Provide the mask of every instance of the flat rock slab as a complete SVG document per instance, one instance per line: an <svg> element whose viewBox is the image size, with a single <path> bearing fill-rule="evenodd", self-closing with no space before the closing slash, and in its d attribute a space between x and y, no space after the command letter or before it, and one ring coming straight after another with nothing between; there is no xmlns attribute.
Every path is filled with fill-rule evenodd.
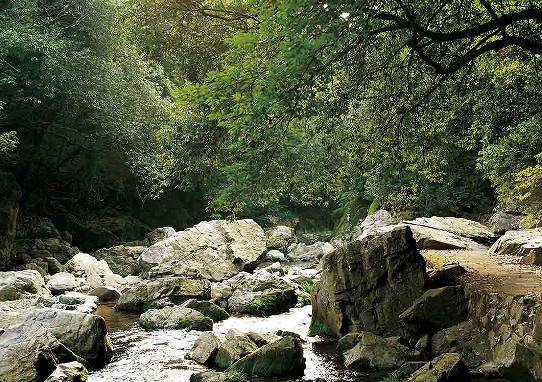
<svg viewBox="0 0 542 382"><path fill-rule="evenodd" d="M522 263L536 265L542 265L542 228L512 231L506 232L490 249L490 254L516 256L521 257Z"/></svg>
<svg viewBox="0 0 542 382"><path fill-rule="evenodd" d="M498 235L494 234L492 230L478 222L462 218L450 217L440 217L435 216L428 218L423 217L410 221L403 222L411 226L417 226L424 227L450 233L460 237L470 239L477 243L485 245L491 245L497 240Z"/></svg>

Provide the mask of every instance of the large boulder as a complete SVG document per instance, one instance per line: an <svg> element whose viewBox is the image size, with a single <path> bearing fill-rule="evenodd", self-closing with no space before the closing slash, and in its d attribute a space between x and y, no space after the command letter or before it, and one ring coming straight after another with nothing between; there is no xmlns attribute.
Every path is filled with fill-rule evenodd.
<svg viewBox="0 0 542 382"><path fill-rule="evenodd" d="M266 233L267 239L267 248L272 250L276 250L284 252L288 249L289 245L295 241L295 229L287 226L280 225L272 228Z"/></svg>
<svg viewBox="0 0 542 382"><path fill-rule="evenodd" d="M224 340L221 344L215 356L214 364L221 369L226 369L239 360L244 357L257 350L258 346L253 341L248 334L233 329L227 332Z"/></svg>
<svg viewBox="0 0 542 382"><path fill-rule="evenodd" d="M396 335L402 332L398 316L406 309L423 293L426 281L425 261L418 251L410 229L405 226L389 226L381 228L338 249L323 258L322 263L323 269L320 280L313 286L312 293L313 321L311 325L313 329L319 327L328 334L339 336L352 332L367 331L386 336ZM312 334L319 334L314 329Z"/></svg>
<svg viewBox="0 0 542 382"><path fill-rule="evenodd" d="M16 382L43 381L53 372L59 362L68 362L77 360L77 356L58 340L54 335L38 322L34 321L30 321L7 330L0 337L0 380L3 382Z"/></svg>
<svg viewBox="0 0 542 382"><path fill-rule="evenodd" d="M421 217L411 221L405 221L405 223L411 226L423 227L455 235L461 238L466 238L483 245L491 245L497 240L498 236L492 232L489 228L480 223L468 219L452 217L440 217L434 216L430 218Z"/></svg>
<svg viewBox="0 0 542 382"><path fill-rule="evenodd" d="M106 261L98 260L94 257L85 253L77 253L65 266L65 271L71 273L76 277L84 279L84 287L90 290L100 286L110 286L116 288L120 288L125 282L122 277L112 272Z"/></svg>
<svg viewBox="0 0 542 382"><path fill-rule="evenodd" d="M168 306L160 309L151 309L140 315L139 322L142 327L149 330L160 329L182 329L204 331L212 330L213 326L213 321L212 319L193 309L181 306Z"/></svg>
<svg viewBox="0 0 542 382"><path fill-rule="evenodd" d="M286 336L276 341L263 346L246 356L238 360L232 365L232 369L239 371L246 375L266 378L286 376L287 375L303 375L305 367L305 360L303 356L303 348L301 342L298 338L290 336Z"/></svg>
<svg viewBox="0 0 542 382"><path fill-rule="evenodd" d="M284 312L295 306L297 302L296 286L277 275L262 270L251 274L243 272L224 283L232 289L232 293L227 302L227 310L234 313L246 313L259 316L267 316Z"/></svg>
<svg viewBox="0 0 542 382"><path fill-rule="evenodd" d="M432 270L429 272L430 284L431 288L438 288L448 286L460 285L461 281L461 277L467 272L461 265L457 263L452 264L447 264Z"/></svg>
<svg viewBox="0 0 542 382"><path fill-rule="evenodd" d="M211 296L211 289L209 281L205 279L189 279L182 277L168 277L149 281L142 281L138 284L130 289L124 291L117 303L116 309L128 311L142 312L152 307L158 300L167 299L174 303L178 304L193 298L200 300L208 300Z"/></svg>
<svg viewBox="0 0 542 382"><path fill-rule="evenodd" d="M151 277L162 275L181 275L187 277L199 276L214 281L220 281L229 278L242 271L252 271L264 257L266 241L263 229L251 219L234 221L218 220L207 222L202 222L193 227L179 232L151 246L142 253L138 260L141 269L148 272Z"/></svg>
<svg viewBox="0 0 542 382"><path fill-rule="evenodd" d="M53 294L61 294L68 291L72 291L78 288L81 283L73 274L65 272L59 272L49 278L47 282L47 286Z"/></svg>
<svg viewBox="0 0 542 382"><path fill-rule="evenodd" d="M148 233L145 241L147 245L151 245L156 244L156 243L174 235L175 233L175 229L171 227L159 227Z"/></svg>
<svg viewBox="0 0 542 382"><path fill-rule="evenodd" d="M183 303L182 306L188 308L195 310L201 313L205 316L211 318L214 322L218 322L226 319L230 317L230 316L224 309L217 305L209 301L203 301L194 299L190 299Z"/></svg>
<svg viewBox="0 0 542 382"><path fill-rule="evenodd" d="M12 174L0 171L0 270L9 269L9 265L14 251L14 244L19 206L19 202L21 197L21 189Z"/></svg>
<svg viewBox="0 0 542 382"><path fill-rule="evenodd" d="M353 369L369 370L390 369L394 369L398 368L408 361L418 358L418 355L409 348L400 343L397 337L384 338L368 332L361 332L359 333L352 333L342 338L338 349L345 350L343 354L345 367Z"/></svg>
<svg viewBox="0 0 542 382"><path fill-rule="evenodd" d="M47 288L44 279L37 270L24 270L22 271L14 271L0 272L0 301L6 301L39 296L50 297L51 293Z"/></svg>
<svg viewBox="0 0 542 382"><path fill-rule="evenodd" d="M412 306L407 309L399 316L410 334L417 336L427 333L433 333L441 329L455 325L467 319L468 313L468 301L461 286L449 286L429 290L413 302Z"/></svg>
<svg viewBox="0 0 542 382"><path fill-rule="evenodd" d="M59 364L53 372L44 382L84 382L88 380L88 371L84 365L76 361L71 362Z"/></svg>
<svg viewBox="0 0 542 382"><path fill-rule="evenodd" d="M214 333L210 332L201 334L195 342L190 351L187 353L186 358L191 359L200 364L204 365L209 366L213 364L216 356L220 347L225 339Z"/></svg>
<svg viewBox="0 0 542 382"><path fill-rule="evenodd" d="M507 211L506 209L502 209L495 212L491 217L489 221L489 225L494 233L501 235L508 231L517 230L521 230L526 219L526 215L520 212L514 211Z"/></svg>
<svg viewBox="0 0 542 382"><path fill-rule="evenodd" d="M143 246L131 246L119 245L109 248L104 248L92 253L92 256L96 257L97 259L106 261L112 272L124 277L130 275L137 273L137 259L147 247Z"/></svg>
<svg viewBox="0 0 542 382"><path fill-rule="evenodd" d="M30 326L34 323L41 325L50 332L64 345L87 362L90 367L95 368L103 367L111 359L112 353L111 344L104 319L99 316L71 311L46 308L36 310L27 317L27 322Z"/></svg>
<svg viewBox="0 0 542 382"><path fill-rule="evenodd" d="M518 256L522 258L521 261L524 263L536 265L542 265L542 228L537 228L533 229L510 231L506 232L490 249L490 254L499 255L503 255Z"/></svg>
<svg viewBox="0 0 542 382"><path fill-rule="evenodd" d="M470 382L471 378L467 367L462 360L460 355L455 353L445 353L428 362L408 377L404 382Z"/></svg>

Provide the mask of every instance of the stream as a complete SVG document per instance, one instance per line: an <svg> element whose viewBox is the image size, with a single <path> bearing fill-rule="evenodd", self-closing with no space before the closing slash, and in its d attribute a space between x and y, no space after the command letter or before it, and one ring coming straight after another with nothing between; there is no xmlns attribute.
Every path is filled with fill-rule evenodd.
<svg viewBox="0 0 542 382"><path fill-rule="evenodd" d="M146 331L137 324L138 315L118 312L112 306L101 305L96 313L105 318L113 344L114 354L112 362L102 369L90 373L89 382L188 382L192 373L206 370L206 368L190 360L186 360L185 355L202 332L179 330L166 330ZM241 331L268 332L283 330L294 332L300 335L304 341L304 356L306 360L306 369L302 379L270 379L274 381L288 382L321 378L328 382L372 382L380 380L384 375L370 375L343 369L335 349L335 342L319 338L312 338L307 336L311 313L311 306L300 308L293 308L289 312L264 318L248 316L232 317L214 325L214 332L225 333L231 329L237 329Z"/></svg>

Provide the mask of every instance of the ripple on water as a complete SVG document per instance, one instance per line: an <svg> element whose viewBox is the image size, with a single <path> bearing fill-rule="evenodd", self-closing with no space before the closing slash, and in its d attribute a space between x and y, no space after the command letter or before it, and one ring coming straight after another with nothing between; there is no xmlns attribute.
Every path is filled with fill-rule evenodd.
<svg viewBox="0 0 542 382"><path fill-rule="evenodd" d="M91 373L89 382L180 382L189 381L190 374L207 369L194 362L183 358L201 333L196 331L170 330L145 331L136 324L137 316L115 312L111 307L102 307L97 313L105 318L111 331L114 353L113 361L103 369ZM375 376L361 375L343 369L335 351L335 343L318 339L307 337L308 326L310 322L311 306L292 309L286 313L265 318L255 317L233 317L214 325L214 332L225 333L231 329L236 329L241 331L270 332L284 330L298 333L304 340L304 354L307 365L303 379L323 378L328 382L366 382L378 380ZM295 381L292 379L283 379L284 382Z"/></svg>

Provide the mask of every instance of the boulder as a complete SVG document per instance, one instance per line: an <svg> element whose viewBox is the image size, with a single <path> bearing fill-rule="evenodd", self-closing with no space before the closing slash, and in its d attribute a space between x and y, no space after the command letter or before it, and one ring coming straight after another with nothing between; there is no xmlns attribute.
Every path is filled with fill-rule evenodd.
<svg viewBox="0 0 542 382"><path fill-rule="evenodd" d="M276 341L283 337L285 335L280 335L276 333L267 333L253 332L249 332L248 335L251 340L259 347L263 346Z"/></svg>
<svg viewBox="0 0 542 382"><path fill-rule="evenodd" d="M44 382L84 382L88 380L88 371L82 363L75 361L71 361L73 362L59 364L53 372Z"/></svg>
<svg viewBox="0 0 542 382"><path fill-rule="evenodd" d="M213 364L218 351L224 340L224 338L214 333L210 332L201 334L195 342L190 351L187 353L186 358L193 360L198 363L204 365L209 366Z"/></svg>
<svg viewBox="0 0 542 382"><path fill-rule="evenodd" d="M50 297L51 293L47 288L44 279L37 270L24 270L22 271L14 271L0 272L0 301L6 301L39 296Z"/></svg>
<svg viewBox="0 0 542 382"><path fill-rule="evenodd" d="M452 233L436 229L418 225L409 225L412 231L417 244L418 249L423 250L442 250L465 249L474 249L483 248L481 245L468 238L465 238Z"/></svg>
<svg viewBox="0 0 542 382"><path fill-rule="evenodd" d="M266 239L267 248L273 250L277 250L283 252L287 250L289 245L295 242L295 229L287 226L280 225L272 228L266 233L267 241Z"/></svg>
<svg viewBox="0 0 542 382"><path fill-rule="evenodd" d="M417 354L407 347L401 344L396 337L386 338L367 332L361 332L359 333L352 333L342 338L338 348L343 351L344 363L347 368L365 370L395 369L400 367L407 361L419 357L419 354Z"/></svg>
<svg viewBox="0 0 542 382"><path fill-rule="evenodd" d="M90 290L100 286L110 286L116 288L120 288L125 282L122 277L112 272L106 261L98 260L94 257L85 253L77 253L65 266L66 272L72 273L76 277L84 279L84 287Z"/></svg>
<svg viewBox="0 0 542 382"><path fill-rule="evenodd" d="M30 321L6 330L0 337L0 380L3 382L16 382L43 381L53 372L59 362L69 362L77 360L77 356L58 340L54 335L38 322L34 321Z"/></svg>
<svg viewBox="0 0 542 382"><path fill-rule="evenodd" d="M271 250L266 253L265 258L266 261L274 262L279 261L279 262L283 262L287 260L285 254L282 252L278 250Z"/></svg>
<svg viewBox="0 0 542 382"><path fill-rule="evenodd" d="M426 281L425 261L418 251L410 229L406 226L390 226L381 228L369 235L354 241L336 250L323 258L321 278L312 288L312 334L324 333L340 336L351 332L368 331L386 336L401 334L402 330L398 317L407 308L423 293Z"/></svg>
<svg viewBox="0 0 542 382"><path fill-rule="evenodd" d="M449 233L459 237L469 239L479 244L486 245L491 245L497 240L498 236L492 232L489 228L480 223L468 219L452 217L440 217L434 216L430 218L421 217L411 221L406 221L404 222L410 226L423 227L439 231L442 233Z"/></svg>
<svg viewBox="0 0 542 382"><path fill-rule="evenodd" d="M202 301L194 299L191 299L182 304L183 307L189 308L197 311L201 313L205 316L211 318L214 322L218 322L226 319L230 317L230 316L224 309L217 305L209 301Z"/></svg>
<svg viewBox="0 0 542 382"><path fill-rule="evenodd" d="M233 364L232 369L236 370L246 375L266 378L286 376L286 375L299 376L303 375L305 367L305 359L303 356L303 348L301 342L297 337L286 336L276 341L265 345L240 359Z"/></svg>
<svg viewBox="0 0 542 382"><path fill-rule="evenodd" d="M351 239L353 240L357 239L360 235L367 236L376 229L387 226L397 224L398 222L388 211L384 210L379 210L374 213L367 216L362 223L355 227Z"/></svg>
<svg viewBox="0 0 542 382"><path fill-rule="evenodd" d="M244 357L257 350L258 346L251 340L248 334L232 329L226 335L217 352L214 363L218 367L222 369L226 369L239 360Z"/></svg>
<svg viewBox="0 0 542 382"><path fill-rule="evenodd" d="M97 309L97 305L100 300L95 296L91 296L77 292L67 292L57 297L58 301L57 303L53 303L50 307L57 309L73 310L84 313L93 313Z"/></svg>
<svg viewBox="0 0 542 382"><path fill-rule="evenodd" d="M429 272L430 284L431 288L438 288L446 286L450 286L459 285L461 281L460 279L466 272L465 268L460 265L456 263L454 264L448 264L433 270Z"/></svg>
<svg viewBox="0 0 542 382"><path fill-rule="evenodd" d="M537 265L542 265L542 228L534 228L536 229L531 229L506 232L490 249L489 253L495 255L501 255L518 256L522 258L521 261L523 263Z"/></svg>
<svg viewBox="0 0 542 382"><path fill-rule="evenodd" d="M331 252L335 249L330 243L326 242L318 242L309 245L301 243L292 244L288 249L287 257L293 261L301 261L305 262L310 261L317 260L321 258L325 255Z"/></svg>
<svg viewBox="0 0 542 382"><path fill-rule="evenodd" d="M182 329L202 331L212 330L213 326L213 320L210 318L195 310L181 306L169 306L159 309L150 309L143 313L139 318L139 322L140 326L148 330L161 329Z"/></svg>
<svg viewBox="0 0 542 382"><path fill-rule="evenodd" d="M190 382L227 382L227 376L226 374L222 372L212 371L205 371L203 372L195 373L190 376Z"/></svg>
<svg viewBox="0 0 542 382"><path fill-rule="evenodd" d="M139 265L143 271L147 271L151 277L162 275L182 275L186 277L201 277L214 281L220 281L231 277L242 271L253 271L265 255L265 236L262 228L252 220L229 221L225 220L217 220L208 222L202 222L193 227L179 232L151 246L141 254L138 260Z"/></svg>
<svg viewBox="0 0 542 382"><path fill-rule="evenodd" d="M60 272L53 275L49 278L47 282L47 286L54 295L61 294L68 291L72 291L78 288L81 284L81 280L76 279L76 278L73 274L65 272Z"/></svg>
<svg viewBox="0 0 542 382"><path fill-rule="evenodd" d="M521 230L526 219L526 215L520 212L515 212L503 210L497 210L491 217L489 221L489 225L492 230L495 234L501 235L508 231L517 230Z"/></svg>
<svg viewBox="0 0 542 382"><path fill-rule="evenodd" d="M181 277L168 277L149 281L143 281L131 288L123 292L116 305L116 309L128 311L140 312L144 311L153 306L156 301L166 298L177 304L181 303L193 298L200 300L208 300L211 295L211 289L209 281L205 279L189 279Z"/></svg>
<svg viewBox="0 0 542 382"><path fill-rule="evenodd" d="M460 286L451 286L434 289L430 289L413 302L412 306L403 312L399 317L406 327L408 332L416 336L422 335L428 333L433 333L441 329L455 325L467 319L468 313L468 301L465 296L464 289Z"/></svg>
<svg viewBox="0 0 542 382"><path fill-rule="evenodd" d="M109 248L101 249L92 253L95 258L106 261L112 272L124 277L130 275L137 274L137 259L147 247L143 246L131 246L119 245Z"/></svg>
<svg viewBox="0 0 542 382"><path fill-rule="evenodd" d="M107 331L105 322L103 318L95 315L56 309L45 308L36 310L27 317L28 324L36 323L42 326L53 334L61 343L87 362L90 367L95 368L103 367L111 359L112 353L111 343Z"/></svg>
<svg viewBox="0 0 542 382"><path fill-rule="evenodd" d="M471 380L468 368L461 359L460 355L456 353L445 353L435 358L417 370L406 379L405 382L468 382Z"/></svg>
<svg viewBox="0 0 542 382"><path fill-rule="evenodd" d="M259 271L254 274L249 274L244 272L225 282L232 288L233 292L229 298L227 304L228 311L236 313L246 313L261 316L267 316L284 312L295 306L297 302L297 297L296 288L293 284L278 276L264 271Z"/></svg>
<svg viewBox="0 0 542 382"><path fill-rule="evenodd" d="M499 344L493 349L493 355L491 365L494 373L514 381L532 380L533 379L537 380L539 379L532 375L532 371L540 368L540 355L537 348L534 352L516 339L511 338ZM481 367L482 370L487 370L489 365L487 364Z"/></svg>
<svg viewBox="0 0 542 382"><path fill-rule="evenodd" d="M0 270L8 269L14 252L14 242L16 230L20 199L22 194L21 189L13 175L0 170Z"/></svg>
<svg viewBox="0 0 542 382"><path fill-rule="evenodd" d="M397 369L392 372L381 382L386 381L392 382L393 381L403 381L413 373L420 368L424 366L427 362L419 361L413 361L411 362L407 362Z"/></svg>
<svg viewBox="0 0 542 382"><path fill-rule="evenodd" d="M17 326L21 324L25 321L26 317L31 311L35 310L40 301L48 299L40 297L35 297L33 298L29 298L6 301L0 301L0 332L9 328Z"/></svg>

